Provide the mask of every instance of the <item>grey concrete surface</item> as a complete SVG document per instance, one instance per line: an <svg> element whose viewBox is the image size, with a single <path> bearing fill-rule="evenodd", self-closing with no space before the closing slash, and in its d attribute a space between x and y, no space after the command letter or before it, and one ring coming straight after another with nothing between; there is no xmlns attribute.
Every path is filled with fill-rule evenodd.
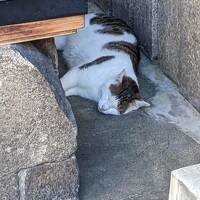
<svg viewBox="0 0 200 200"><path fill-rule="evenodd" d="M80 171L80 200L167 200L169 192L170 176L171 171L179 168L198 163L200 162L200 145L188 136L175 124L168 121L167 117L158 120L147 110L140 110L124 116L113 116L103 115L98 112L95 103L78 97L69 97L76 118L79 132L78 137L78 151L77 155ZM143 97L153 103L151 109L156 106L152 100L159 92L159 87L149 80L145 74L140 73L140 81ZM148 64L153 65L147 58L143 57L141 64L142 72Z"/></svg>

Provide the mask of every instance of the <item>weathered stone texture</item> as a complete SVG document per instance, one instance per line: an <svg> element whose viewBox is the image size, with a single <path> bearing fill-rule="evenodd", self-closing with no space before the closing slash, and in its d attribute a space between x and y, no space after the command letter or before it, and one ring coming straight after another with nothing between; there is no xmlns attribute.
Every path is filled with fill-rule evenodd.
<svg viewBox="0 0 200 200"><path fill-rule="evenodd" d="M129 24L130 24L139 40L144 52L149 56L154 59L155 57L156 59L158 55L157 30L157 4L157 0L129 0Z"/></svg>
<svg viewBox="0 0 200 200"><path fill-rule="evenodd" d="M67 159L73 155L77 148L76 139L77 132L74 117L70 106L65 97L61 84L55 71L57 71L57 65L54 59L56 55L52 56L52 52L48 53L48 47L44 53L44 48L40 45L36 47L30 43L2 46L0 48L0 179L4 178L6 180L8 175L13 177L22 169L31 168L46 163L59 162ZM7 181L2 184L10 186L6 194L13 196L13 187L9 185ZM0 188L0 192L3 196L5 191ZM53 181L54 177L48 181ZM15 183L11 180L10 184ZM12 199L18 200L13 197Z"/></svg>
<svg viewBox="0 0 200 200"><path fill-rule="evenodd" d="M0 199L3 200L20 200L19 197L19 193L18 180L18 176L15 174L11 174L6 176L0 177Z"/></svg>
<svg viewBox="0 0 200 200"><path fill-rule="evenodd" d="M10 173L24 167L29 167L41 163L50 161L55 161L67 158L76 150L76 133L72 123L67 118L65 114L55 98L55 94L52 90L57 90L54 86L49 84L41 74L40 71L45 70L45 76L48 74L56 82L57 77L54 73L51 64L48 59L43 56L31 46L17 45L13 45L11 46L1 47L0 51L1 75L1 87L0 91L2 95L1 98L1 138L0 143L1 153L4 159L0 159L0 174ZM37 67L41 68L39 72ZM31 62L33 58L35 62Z"/></svg>
<svg viewBox="0 0 200 200"><path fill-rule="evenodd" d="M62 200L77 200L78 196L77 197L78 191L78 176L79 174L76 165L76 159L77 158L73 157L66 161L61 162L57 163L51 163L45 164L35 167L28 169L22 170L19 172L20 194L21 200L41 200L45 199Z"/></svg>
<svg viewBox="0 0 200 200"><path fill-rule="evenodd" d="M130 0L126 0L122 1L118 0L114 0L116 1L113 1L112 6L112 15L113 15L118 18L120 18L127 22L129 22L129 17L131 2Z"/></svg>
<svg viewBox="0 0 200 200"><path fill-rule="evenodd" d="M180 88L189 101L200 111L200 81L200 70L199 66L200 60L200 17L199 13L200 5L200 1L194 0L191 1L187 0L180 1L178 0L172 0L164 1L165 0L159 2L159 39L160 59L161 65L164 70L180 87Z"/></svg>
<svg viewBox="0 0 200 200"><path fill-rule="evenodd" d="M159 50L160 48L159 54L159 58L162 63L164 67L168 67L167 72L172 75L171 76L172 78L177 79L178 74L178 70L180 58L179 56L180 40L180 27L179 20L178 16L180 11L179 8L179 1L170 0L166 1L167 0L161 0L159 3L159 19L160 19L158 23L159 31ZM165 63L162 62L164 61ZM170 67L173 66L175 67Z"/></svg>
<svg viewBox="0 0 200 200"><path fill-rule="evenodd" d="M113 2L113 6L112 11L113 9L113 15L122 19L128 23L133 29L133 30L145 52L150 56L154 56L153 53L152 40L153 40L152 36L153 34L152 25L153 21L152 14L152 1L142 0L126 0L124 1L118 0L114 1Z"/></svg>

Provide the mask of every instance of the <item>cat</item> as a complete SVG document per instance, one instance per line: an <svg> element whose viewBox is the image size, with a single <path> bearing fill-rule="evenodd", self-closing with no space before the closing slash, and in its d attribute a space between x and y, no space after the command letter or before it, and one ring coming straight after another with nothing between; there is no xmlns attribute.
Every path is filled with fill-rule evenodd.
<svg viewBox="0 0 200 200"><path fill-rule="evenodd" d="M85 28L81 30L76 34L68 36L54 38L58 50L62 50L64 58L68 64L70 69L61 79L61 82L66 96L77 95L97 102L99 112L106 114L117 115L126 114L134 110L136 110L142 107L147 107L151 105L144 101L141 96L139 90L139 86L137 78L138 65L140 60L140 53L137 40L131 29L124 21L102 14L93 14L95 13L85 15Z"/></svg>

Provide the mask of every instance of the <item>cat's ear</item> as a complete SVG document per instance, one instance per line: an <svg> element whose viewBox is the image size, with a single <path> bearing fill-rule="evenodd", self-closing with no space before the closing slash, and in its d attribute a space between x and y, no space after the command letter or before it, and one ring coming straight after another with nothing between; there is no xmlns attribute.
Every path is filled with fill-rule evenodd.
<svg viewBox="0 0 200 200"><path fill-rule="evenodd" d="M117 75L116 80L116 81L121 83L123 79L124 76L126 76L126 70L124 69Z"/></svg>
<svg viewBox="0 0 200 200"><path fill-rule="evenodd" d="M135 100L133 104L125 113L132 112L130 111L135 111L143 107L148 107L151 105L145 101L141 99L142 100Z"/></svg>
<svg viewBox="0 0 200 200"><path fill-rule="evenodd" d="M147 102L141 99L142 100L137 100L135 101L136 105L138 108L145 107L150 107L150 104Z"/></svg>

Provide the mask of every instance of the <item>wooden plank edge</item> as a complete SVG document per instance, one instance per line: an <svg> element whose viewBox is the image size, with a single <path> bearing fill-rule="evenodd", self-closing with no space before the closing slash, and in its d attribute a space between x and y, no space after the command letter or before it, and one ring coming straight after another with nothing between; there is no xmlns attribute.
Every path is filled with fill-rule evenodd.
<svg viewBox="0 0 200 200"><path fill-rule="evenodd" d="M84 17L85 16L81 15L80 16L76 16L60 18L46 20L40 21L30 22L21 24L17 24L5 26L0 26L0 45L11 44L16 43L25 42L33 40L43 39L51 37L66 35L76 33L78 29L80 29L84 27ZM63 30L62 29L58 31L53 31L47 32L40 34L35 33L31 36L31 30L29 35L29 30L25 30L24 28L29 27L33 27L33 29L37 30L38 28L41 32L41 27L42 25L46 26L48 23L52 24L57 23L58 25L58 22L63 22L59 25L64 25ZM79 23L72 24L71 22L75 21L74 20ZM69 22L69 27L67 27L67 22ZM1 34L3 34L3 39L1 38ZM16 38L13 38L14 35L15 36L16 34ZM28 34L25 33L28 31ZM10 34L10 38L9 40L9 36ZM12 39L11 40L11 35L12 37ZM4 39L7 38L8 36L8 39ZM6 38L5 36L6 33Z"/></svg>
<svg viewBox="0 0 200 200"><path fill-rule="evenodd" d="M6 41L0 41L0 46L2 45L15 44L19 43L28 42L36 40L45 39L53 37L68 35L77 33L78 30L70 30L72 31L67 31L55 33L50 34L49 32L49 34L34 36L34 37L32 36L24 38L15 39Z"/></svg>

